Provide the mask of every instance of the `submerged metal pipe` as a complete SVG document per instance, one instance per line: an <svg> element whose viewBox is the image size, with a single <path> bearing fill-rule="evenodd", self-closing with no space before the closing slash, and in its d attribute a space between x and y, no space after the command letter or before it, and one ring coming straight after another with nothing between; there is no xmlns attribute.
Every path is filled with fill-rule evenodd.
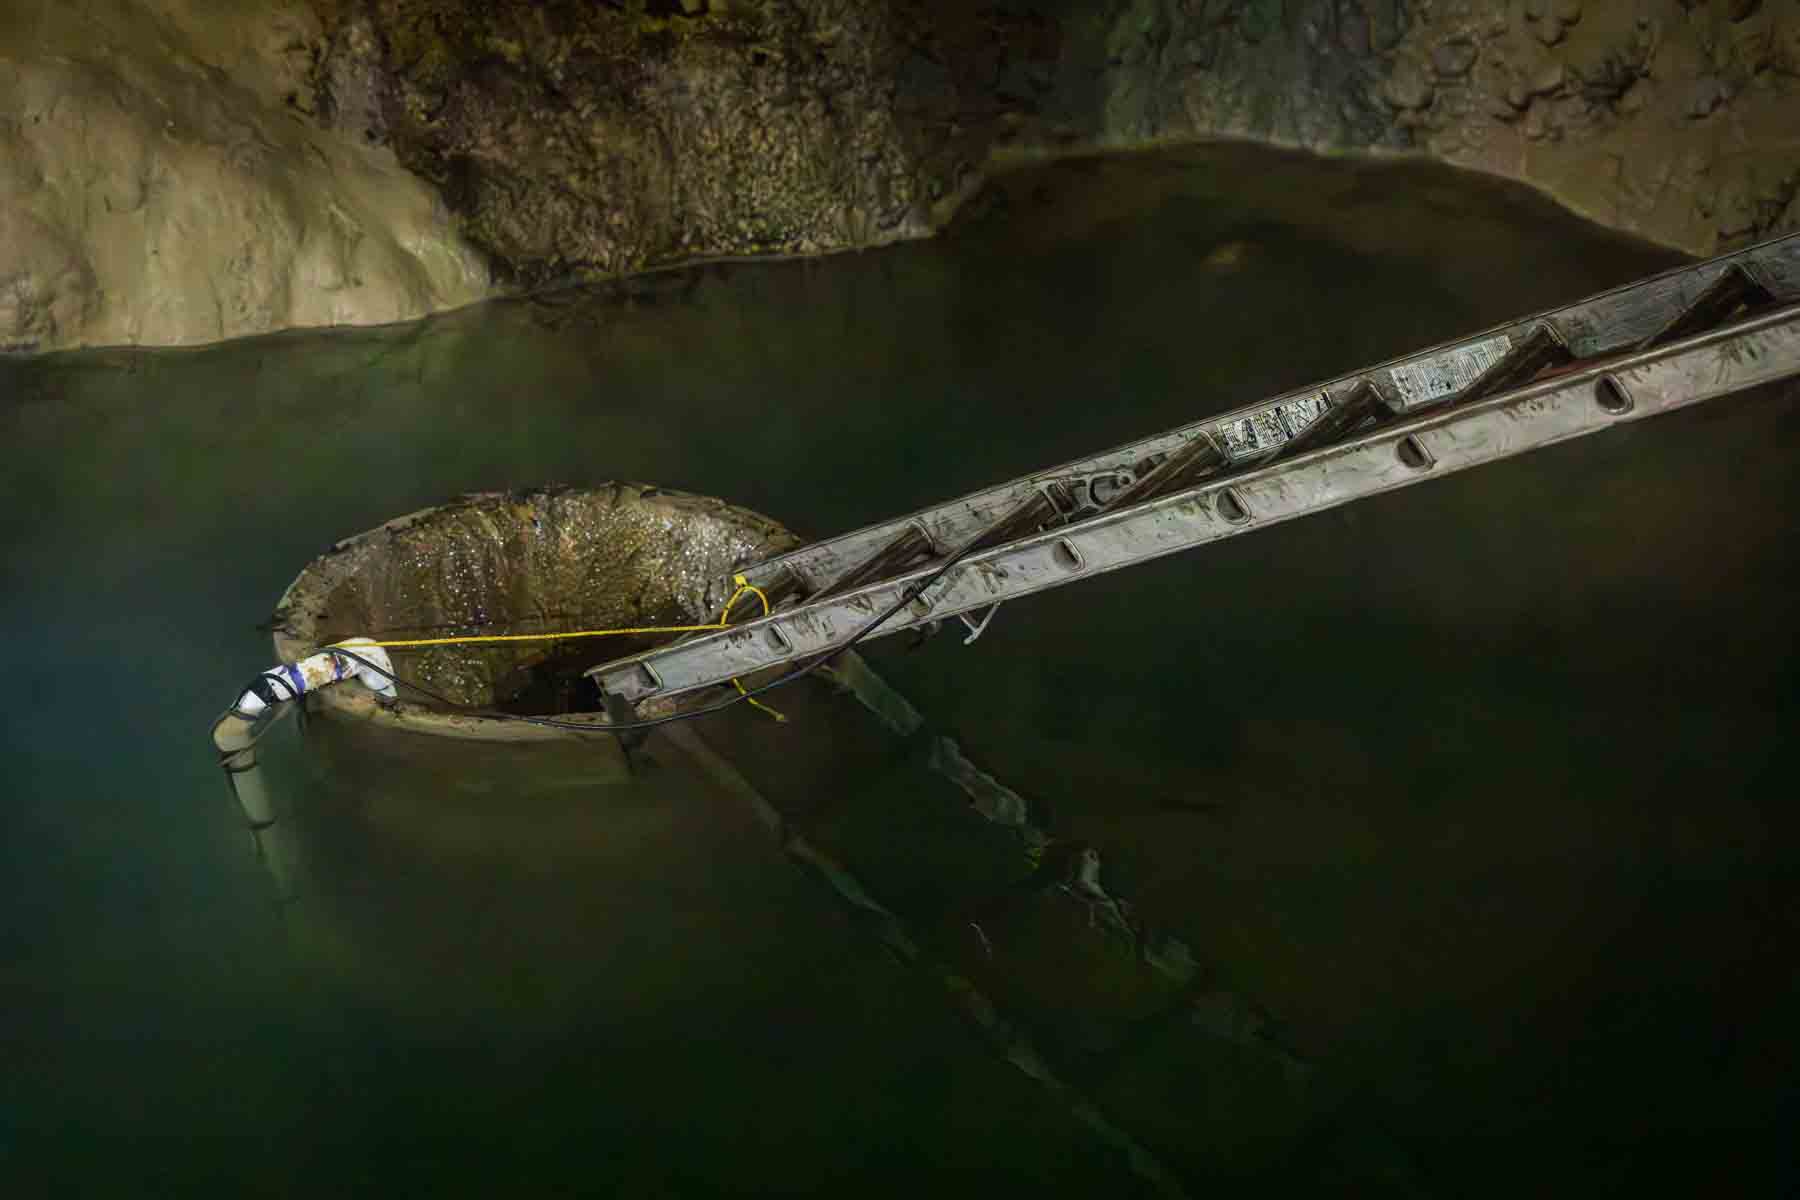
<svg viewBox="0 0 1800 1200"><path fill-rule="evenodd" d="M393 680L380 672L393 672L387 652L364 637L338 643L371 665L328 650L266 671L256 677L212 727L212 739L221 767L247 823L257 854L274 875L281 899L291 898L296 877L295 848L279 828L277 814L257 760L256 746L274 724L291 713L307 692L354 679L387 701L398 698Z"/></svg>

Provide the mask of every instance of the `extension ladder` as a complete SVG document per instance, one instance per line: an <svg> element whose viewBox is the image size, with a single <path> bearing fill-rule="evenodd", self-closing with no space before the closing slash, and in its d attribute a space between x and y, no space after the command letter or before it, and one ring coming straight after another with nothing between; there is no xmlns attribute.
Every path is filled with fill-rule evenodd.
<svg viewBox="0 0 1800 1200"><path fill-rule="evenodd" d="M605 695L629 702L661 701L840 649L889 606L901 608L866 636L885 636L959 617L973 642L1005 601L1631 421L1800 375L1800 233L1656 276L1600 295L1286 394L780 555L741 572L771 602L772 612L588 670ZM918 596L907 597L955 555L963 556Z"/></svg>

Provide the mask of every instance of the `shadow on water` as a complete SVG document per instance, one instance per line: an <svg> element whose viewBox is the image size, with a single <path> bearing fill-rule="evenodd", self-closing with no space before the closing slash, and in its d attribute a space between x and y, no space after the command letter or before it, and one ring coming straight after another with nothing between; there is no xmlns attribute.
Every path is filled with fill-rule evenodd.
<svg viewBox="0 0 1800 1200"><path fill-rule="evenodd" d="M819 262L714 267L473 309L399 329L296 333L183 352L100 351L0 363L0 613L11 630L0 970L9 1057L0 1078L0 1174L80 1192L210 1185L244 1194L584 1186L631 1195L846 1189L897 1196L954 1171L1057 1191L1134 1185L1062 1106L984 1050L933 989L889 959L733 800L674 758L628 789L593 787L579 756L436 747L425 765L312 734L280 737L269 769L307 834L311 893L286 918L274 912L202 741L207 721L269 652L255 626L300 566L336 538L462 491L626 477L721 496L824 535L1661 269L1674 258L1582 224L1522 190L1415 164L1359 164L1228 147L1028 171L1000 181L939 241ZM1101 848L1109 885L1271 1013L1332 1096L1296 1116L1250 1075L1169 1056L1160 1026L1075 1070L1097 1101L1188 1176L1492 1194L1772 1175L1793 1110L1793 746L1796 403L1792 395L1749 399L1633 427L1013 605L976 647L879 648L873 662L986 767L1047 811L1054 833ZM986 870L908 747L812 697L790 724L725 723L716 732L776 802L927 921L952 924ZM1052 1042L1090 1036L1049 968L1011 993Z"/></svg>

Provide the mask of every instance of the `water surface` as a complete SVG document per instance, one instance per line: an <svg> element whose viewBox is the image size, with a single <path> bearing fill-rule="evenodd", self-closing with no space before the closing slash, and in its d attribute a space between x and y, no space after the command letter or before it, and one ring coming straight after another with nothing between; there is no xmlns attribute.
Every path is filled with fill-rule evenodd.
<svg viewBox="0 0 1800 1200"><path fill-rule="evenodd" d="M270 651L257 625L299 566L338 537L467 490L626 478L721 495L823 536L1662 269L1675 259L1579 222L1518 188L1413 164L1377 166L1222 148L1061 166L1007 178L937 242L806 263L722 266L471 310L403 328L282 335L191 351L102 351L0 363L0 614L13 632L6 722L0 1173L78 1193L211 1186L238 1194L580 1188L650 1196L830 1190L909 1194L957 1169L993 1187L1130 1192L1138 1184L1050 1095L988 1053L930 984L892 960L732 799L674 761L632 789L593 787L578 757L451 751L435 773L367 761L345 770L283 730L269 768L312 846L312 886L297 915L275 911L203 740L210 719ZM977 646L878 647L873 662L1065 836L1099 848L1111 887L1192 946L1208 974L1264 1005L1319 1081L1302 1103L1267 1100L1250 1080L1144 1049L1069 1063L1082 1087L1198 1188L1227 1178L1478 1195L1777 1177L1793 1117L1795 703L1793 395L1720 405L1624 429L1011 605ZM954 924L985 870L958 866L914 756L811 699L789 726L734 719L715 731L777 802L927 924ZM1047 971L1005 996L1053 1044L1081 1001Z"/></svg>

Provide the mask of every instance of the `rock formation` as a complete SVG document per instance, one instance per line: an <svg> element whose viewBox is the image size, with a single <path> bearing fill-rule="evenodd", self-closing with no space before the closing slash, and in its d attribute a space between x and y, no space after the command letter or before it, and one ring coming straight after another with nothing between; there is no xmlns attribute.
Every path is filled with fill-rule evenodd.
<svg viewBox="0 0 1800 1200"><path fill-rule="evenodd" d="M1330 151L1417 153L1535 184L1590 218L1701 255L1800 226L1800 5L1742 0L1022 0L982 8L950 0L282 0L243 6L220 0L46 0L0 13L0 350L202 342L290 326L404 320L495 292L715 257L820 253L930 235L991 166L1011 159L1230 136Z"/></svg>
<svg viewBox="0 0 1800 1200"><path fill-rule="evenodd" d="M886 6L866 0L774 0L758 3L693 0L602 4L531 0L375 0L334 13L318 76L329 120L348 131L390 143L406 165L441 189L467 233L509 277L529 285L577 273L625 273L669 262L726 255L809 254L927 235L934 190L892 111L895 36Z"/></svg>
<svg viewBox="0 0 1800 1200"><path fill-rule="evenodd" d="M237 5L225 0L58 0L0 7L0 350L46 350L86 344L180 344L212 341L290 326L401 321L480 298L491 290L485 263L454 230L438 197L379 147L357 144L320 128L300 111L318 23L301 5Z"/></svg>
<svg viewBox="0 0 1800 1200"><path fill-rule="evenodd" d="M1224 135L1330 150L1410 150L1536 185L1590 219L1697 254L1716 253L1772 233L1800 228L1800 5L1744 0L1263 0L1129 0L1110 30L1103 76L1100 137L1111 146Z"/></svg>

